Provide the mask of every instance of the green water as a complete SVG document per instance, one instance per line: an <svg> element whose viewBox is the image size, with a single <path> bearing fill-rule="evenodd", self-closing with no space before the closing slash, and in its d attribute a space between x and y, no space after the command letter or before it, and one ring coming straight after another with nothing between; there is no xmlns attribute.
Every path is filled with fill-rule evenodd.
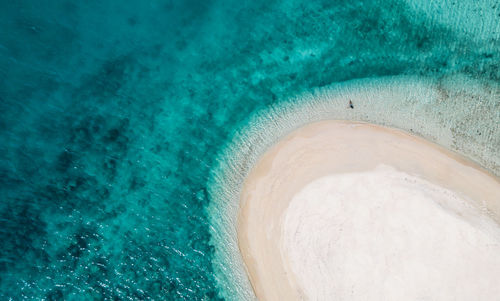
<svg viewBox="0 0 500 301"><path fill-rule="evenodd" d="M500 3L496 1L464 2L443 0L432 5L422 1L211 1L22 1L0 1L0 299L95 300L203 300L252 298L232 237L237 188L256 155L281 135L307 121L328 118L363 120L404 128L452 148L499 174L500 122ZM341 100L330 100L339 93L350 96L367 88L377 101L362 99L349 111ZM413 97L390 97L398 85L404 87L402 93ZM253 160L240 160L245 153Z"/></svg>

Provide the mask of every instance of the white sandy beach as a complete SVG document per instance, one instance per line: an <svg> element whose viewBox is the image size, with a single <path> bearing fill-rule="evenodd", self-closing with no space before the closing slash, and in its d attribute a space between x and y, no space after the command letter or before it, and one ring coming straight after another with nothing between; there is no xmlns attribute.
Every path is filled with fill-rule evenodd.
<svg viewBox="0 0 500 301"><path fill-rule="evenodd" d="M306 126L288 135L264 154L247 177L241 195L241 205L238 223L238 242L254 291L260 300L493 300L500 296L500 226L500 181L488 173L460 157L420 138L395 130L369 124L334 121L323 121Z"/></svg>

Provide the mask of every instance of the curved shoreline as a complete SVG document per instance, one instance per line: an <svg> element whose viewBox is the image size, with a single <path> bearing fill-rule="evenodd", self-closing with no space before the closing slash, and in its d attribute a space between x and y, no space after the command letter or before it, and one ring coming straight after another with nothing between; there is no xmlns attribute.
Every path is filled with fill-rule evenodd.
<svg viewBox="0 0 500 301"><path fill-rule="evenodd" d="M237 223L240 195L244 181L252 168L265 151L293 131L308 124L323 120L346 120L366 122L404 130L459 154L477 163L498 177L500 173L500 158L497 150L500 145L500 134L496 125L500 120L498 109L498 97L500 93L500 86L491 82L480 81L460 74L438 78L407 76L397 76L360 79L334 84L299 95L254 113L246 120L242 120L241 124L222 148L211 171L208 183L210 202L206 209L210 220L211 243L215 248L214 259L212 264L221 295L228 300L256 300L255 296L239 251L237 239ZM349 109L348 100L353 101L354 109Z"/></svg>
<svg viewBox="0 0 500 301"><path fill-rule="evenodd" d="M493 218L497 224L500 220L500 184L499 180L471 162L443 148L418 137L410 135L402 131L369 124L337 121L324 121L307 125L293 132L281 140L262 156L246 178L241 194L238 224L238 244L256 295L260 300L297 300L305 297L302 292L282 247L283 241L283 224L284 214L294 196L306 185L316 179L333 174L371 171L381 164L391 166L399 171L421 178L446 189L453 191L467 199L474 200L471 204L477 212L487 213L488 218ZM482 220L484 216L474 218Z"/></svg>

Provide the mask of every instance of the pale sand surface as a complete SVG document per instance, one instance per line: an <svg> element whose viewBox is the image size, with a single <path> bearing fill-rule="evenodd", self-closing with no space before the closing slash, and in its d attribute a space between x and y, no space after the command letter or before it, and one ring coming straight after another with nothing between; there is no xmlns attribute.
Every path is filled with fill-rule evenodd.
<svg viewBox="0 0 500 301"><path fill-rule="evenodd" d="M500 296L500 286L496 285L500 276L500 239L498 222L500 215L500 182L488 173L454 154L424 140L397 130L367 124L336 121L324 121L306 126L288 135L262 156L245 181L241 196L241 205L238 228L238 243L254 290L259 300L295 300L299 299L326 300L490 300Z"/></svg>

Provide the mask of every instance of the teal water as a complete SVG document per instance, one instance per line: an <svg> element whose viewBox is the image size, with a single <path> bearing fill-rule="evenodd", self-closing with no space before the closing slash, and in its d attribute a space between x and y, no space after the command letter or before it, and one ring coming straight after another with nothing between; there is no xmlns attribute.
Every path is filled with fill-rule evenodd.
<svg viewBox="0 0 500 301"><path fill-rule="evenodd" d="M5 1L0 2L0 298L4 300L36 299L57 300L204 300L253 298L238 261L234 244L217 235L234 223L217 197L226 176L235 167L231 145L247 142L246 149L263 148L275 138L302 122L294 121L293 126L251 126L260 118L251 117L270 108L280 117L280 105L311 106L326 114L294 115L297 121L332 117L363 120L402 127L468 155L498 175L500 160L500 3L496 1L380 1L68 1ZM341 101L328 102L337 93L349 95L358 90L369 89L379 100L363 107L363 102L354 102L354 109L348 111ZM381 92L384 81L404 85L403 95L419 92L412 99L395 104ZM451 134L441 142L441 127ZM431 81L432 92L419 86ZM242 169L241 177L251 165L249 161ZM318 104L307 101L321 95ZM245 134L247 128L260 135Z"/></svg>

